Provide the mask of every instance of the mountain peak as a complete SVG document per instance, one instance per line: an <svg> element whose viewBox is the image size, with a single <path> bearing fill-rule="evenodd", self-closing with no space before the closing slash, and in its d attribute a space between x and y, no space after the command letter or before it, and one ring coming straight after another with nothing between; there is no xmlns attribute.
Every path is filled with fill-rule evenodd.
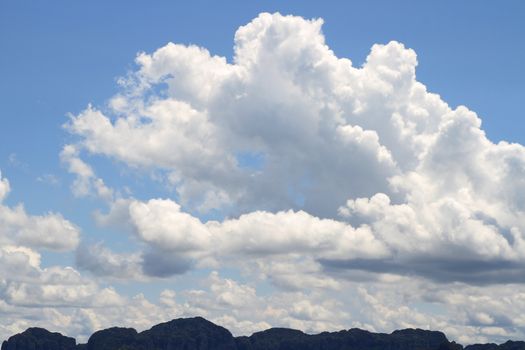
<svg viewBox="0 0 525 350"><path fill-rule="evenodd" d="M10 337L8 341L4 341L0 350L72 350L76 349L76 342L74 338L66 337L59 333L54 333L42 328L32 327L21 333Z"/></svg>

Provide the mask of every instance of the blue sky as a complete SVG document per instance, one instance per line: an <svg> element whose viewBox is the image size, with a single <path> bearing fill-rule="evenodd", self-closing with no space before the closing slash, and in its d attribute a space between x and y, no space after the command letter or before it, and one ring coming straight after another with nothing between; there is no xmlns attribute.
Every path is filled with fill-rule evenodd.
<svg viewBox="0 0 525 350"><path fill-rule="evenodd" d="M85 314L99 307L86 300L109 290L120 307L141 291L156 308L161 291L175 289L178 303L165 318L203 313L243 334L275 324L317 330L355 326L388 331L402 326L440 327L459 315L462 322L452 325L451 336L463 341L524 337L525 324L503 320L504 305L492 314L478 304L452 305L440 299L448 285L459 282L464 293L492 298L510 285L523 288L516 276L523 271L519 237L522 227L523 149L525 130L522 108L525 75L524 6L523 1L469 1L331 1L173 2L105 1L77 2L3 1L0 5L0 117L0 172L10 185L9 195L0 204L9 213L21 202L28 216L63 217L76 226L78 240L68 245L39 240L9 236L54 234L25 224L13 224L6 213L0 244L30 248L42 256L41 264L33 267L44 276L52 266L79 270L87 295L63 302L63 308ZM257 58L253 78L232 82L234 62L234 36L240 26L247 25L264 12L296 16L301 22L279 16L264 24L302 49L318 52L294 58L294 50ZM428 232L421 237L450 237L435 246L465 254L464 262L434 251L437 263L414 267L425 253L384 257L409 248L401 243L406 237L387 231L389 215L403 209L403 205L431 221L415 223L410 232L444 219L435 212L466 219L460 228L444 222L441 231ZM252 231L266 237L274 233L260 232L250 225L317 225L317 219L324 226L312 240L332 244L341 224L356 231L349 240L366 235L357 228L370 227L375 244L345 253L355 259L318 251L286 230L280 233L291 242L245 239ZM402 303L403 295L383 293L386 281L403 281L414 286L413 307L422 317L403 321L403 313L385 323L364 316L371 310L359 308L359 300L340 298L339 288L354 288L364 298L390 308ZM317 55L326 55L327 72L335 72L327 86L319 72L311 91L325 91L325 97L303 94L288 86L280 62L310 65ZM50 310L48 299L29 307L1 286L0 299L11 307L0 329L2 337L29 325L36 310ZM243 304L254 298L279 310L291 300L303 300L285 316L267 315L258 319L243 320ZM304 20L323 18L322 33L335 58L350 58L356 73L341 83L334 76L343 76L327 51L307 45L318 40L315 23ZM441 97L439 104L427 95L422 103L412 91L402 98L378 86L386 82L396 91L416 80ZM121 96L129 105L160 100L170 112L111 108L112 97ZM58 329L84 338L94 328L126 321L102 315L83 330L78 326ZM198 52L166 46L169 42L200 47L226 59L226 65L201 57ZM163 124L163 115L191 115L204 124ZM347 311L330 323L320 317L341 303ZM198 290L207 292L198 306L183 304ZM114 124L98 135L98 112ZM139 71L148 64L134 61L141 51L152 62L151 71ZM308 124L309 118L335 133L328 137ZM232 90L250 101L224 104ZM135 125L128 118L144 112L150 122ZM238 308L234 321L217 304ZM155 152L140 144L144 140L160 140ZM292 272L297 256L308 268L300 273ZM139 319L131 326L146 327L159 319ZM396 83L387 79L382 66L398 73ZM131 123L131 132L114 128L119 120ZM133 86L127 91L116 82L128 76ZM136 95L131 91L138 82L151 84ZM228 84L209 82L222 74L229 76ZM385 45L394 40L405 45L390 44L370 54L373 44ZM151 55L165 46L166 62ZM458 107L464 105L482 120L481 129L471 114ZM93 175L72 168L80 163L93 170ZM301 289L289 277L295 273L304 280ZM308 69L292 73L309 82ZM369 54L379 63L362 68ZM217 220L217 227L199 226L210 219ZM96 192L100 181L111 196ZM338 91L344 87L354 91L344 98ZM267 47L247 34L246 42ZM415 79L411 74L416 52L418 58ZM208 88L217 100L199 95ZM394 114L403 120L403 132L394 121ZM510 267L502 272L493 267L502 262ZM207 246L212 241L221 246L219 253ZM246 268L237 266L234 259L245 259ZM32 288L45 287L43 276ZM167 106L172 99L188 105ZM433 299L422 297L423 291L434 293ZM232 235L232 241L223 240L224 231ZM439 189L429 183L442 178ZM445 273L444 267L466 272ZM66 144L75 150L65 157ZM488 139L471 130L484 130ZM435 311L445 305L445 316ZM166 70L166 76L159 78L156 72ZM308 111L324 105L313 115ZM37 322L50 323L45 316ZM336 137L348 138L336 144Z"/></svg>
<svg viewBox="0 0 525 350"><path fill-rule="evenodd" d="M0 38L4 54L0 57L3 101L0 113L9 120L0 135L7 145L1 149L2 170L8 171L9 155L16 154L20 162L31 166L31 178L47 172L52 173L58 166L57 152L68 137L61 128L67 113L76 113L90 103L101 106L117 89L115 80L133 68L133 60L138 51L150 52L169 42L200 45L231 60L233 46L232 37L238 26L247 22L260 12L278 12L326 20L323 28L327 42L336 54L350 58L357 64L361 64L368 53L371 44L398 40L418 52L418 78L452 105L466 105L482 117L485 130L493 141L508 140L523 143L523 130L519 107L525 89L522 83L525 73L520 64L525 60L522 18L525 9L522 1L507 1L503 4L489 3L481 5L476 1L446 1L427 3L413 1L329 2L325 4L310 1L285 3L272 1L236 2L221 3L198 1L192 4L159 1L150 7L138 1L91 2L87 3L64 1L49 3L6 1L2 3ZM35 142L27 143L18 140L28 137ZM22 185L34 187L29 178ZM24 174L17 174L17 178L24 179Z"/></svg>
<svg viewBox="0 0 525 350"><path fill-rule="evenodd" d="M196 1L191 4L160 1L149 7L137 1L89 2L55 1L51 3L5 1L1 4L0 39L3 53L0 58L2 82L0 88L4 97L0 112L6 122L0 132L4 145L0 151L1 166L4 172L13 172L17 175L12 180L24 187L46 193L41 184L34 184L35 178L46 173L56 173L60 168L57 153L68 138L61 128L67 113L77 113L89 103L100 106L117 90L116 79L132 69L135 55L141 51L150 52L169 42L199 45L208 48L211 53L231 58L233 47L232 38L236 28L261 12L278 12L326 20L323 28L327 42L337 55L348 57L357 65L363 62L372 44L398 40L418 52L418 79L453 106L464 104L482 116L484 129L492 140L498 141L503 139L522 143L524 134L519 107L524 94L522 63L525 59L522 18L525 8L521 1L507 1L502 4L461 1L420 2L414 1L329 2L325 4L311 1L292 2L266 1L216 3L207 1ZM26 169L14 169L8 158L13 154ZM35 210L46 210L35 197L35 204L25 200L27 206L35 205ZM21 194L17 191L11 195L15 198ZM29 138L34 142L19 142Z"/></svg>

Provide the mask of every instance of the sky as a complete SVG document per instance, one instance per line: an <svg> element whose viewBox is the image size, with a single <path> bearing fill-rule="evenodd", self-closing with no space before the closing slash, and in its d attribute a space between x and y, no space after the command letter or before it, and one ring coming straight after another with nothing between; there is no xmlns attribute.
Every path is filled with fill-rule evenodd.
<svg viewBox="0 0 525 350"><path fill-rule="evenodd" d="M203 316L241 336L274 326L290 327L312 332L356 327L383 332L412 327L445 331L449 338L463 343L525 339L525 125L522 111L525 51L522 1L267 1L187 2L155 1L0 1L0 340L35 325L85 340L95 330L117 325L146 329L157 323L179 317Z"/></svg>

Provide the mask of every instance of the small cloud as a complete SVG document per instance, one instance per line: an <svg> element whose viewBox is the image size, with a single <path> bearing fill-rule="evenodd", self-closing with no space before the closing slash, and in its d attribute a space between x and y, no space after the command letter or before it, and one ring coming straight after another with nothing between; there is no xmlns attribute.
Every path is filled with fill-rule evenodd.
<svg viewBox="0 0 525 350"><path fill-rule="evenodd" d="M10 153L8 157L8 163L11 167L16 168L27 169L28 167L28 165L20 160L17 154L15 153Z"/></svg>
<svg viewBox="0 0 525 350"><path fill-rule="evenodd" d="M51 186L54 187L59 187L61 183L60 179L56 176L53 174L51 174L47 173L37 177L37 181Z"/></svg>
<svg viewBox="0 0 525 350"><path fill-rule="evenodd" d="M10 164L13 165L17 163L18 163L17 156L15 153L11 153L10 155L9 153L8 159Z"/></svg>

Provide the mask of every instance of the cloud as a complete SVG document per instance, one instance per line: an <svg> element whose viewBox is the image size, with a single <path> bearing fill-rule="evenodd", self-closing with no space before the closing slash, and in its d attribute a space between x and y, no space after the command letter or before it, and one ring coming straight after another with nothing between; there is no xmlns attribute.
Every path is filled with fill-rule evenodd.
<svg viewBox="0 0 525 350"><path fill-rule="evenodd" d="M169 44L150 54L141 53L137 58L138 70L127 80L127 86L113 101L114 109L109 116L91 106L71 120L66 129L79 137L73 153L102 154L132 166L165 170L180 199L130 203L130 218L140 239L153 249L145 255L151 263L169 265L167 259L151 255L178 251L176 264L157 273L182 272L201 256L225 255L226 251L249 255L298 254L313 256L327 267L404 274L419 274L431 279L483 283L502 283L518 280L524 264L524 202L525 149L520 144L494 143L487 139L476 114L461 106L454 110L415 79L416 53L397 42L373 46L362 68L353 67L348 59L336 57L325 43L321 30L322 21L275 14L262 14L236 32L234 60L230 63L198 47ZM190 211L214 208L239 218L205 223L180 209L181 204ZM258 156L259 166L242 165L241 158ZM148 97L157 86L165 86L162 96ZM85 178L93 178L92 170L78 171ZM148 271L156 271L150 263Z"/></svg>
<svg viewBox="0 0 525 350"><path fill-rule="evenodd" d="M138 239L146 245L141 258L137 261L146 275L165 276L183 273L197 266L227 266L241 259L247 264L255 262L260 270L272 269L271 278L280 285L292 286L298 282L284 282L283 277L296 278L301 268L309 266L315 270L314 275L323 275L318 283L323 286L336 276L343 277L338 270L363 271L380 274L418 275L441 282L462 281L477 284L519 282L524 269L523 260L523 237L514 229L504 234L489 220L471 212L469 207L449 198L440 199L436 202L393 204L386 194L378 194L370 198L351 199L338 212L349 221L317 218L303 211L286 211L274 213L259 211L244 214L235 219L202 222L196 217L182 211L180 205L171 200L156 199L143 202L135 200L121 201L105 216L100 216L100 223L118 221L132 229ZM104 255L85 253L82 265L90 266L89 260L100 261ZM315 284L317 278L301 276ZM353 220L360 223L352 227Z"/></svg>
<svg viewBox="0 0 525 350"><path fill-rule="evenodd" d="M51 186L53 187L57 187L60 186L61 181L60 180L56 175L47 173L48 174L41 174L43 175L37 177L37 181Z"/></svg>
<svg viewBox="0 0 525 350"><path fill-rule="evenodd" d="M369 199L363 198L348 201L347 205L340 208L340 213L351 220L369 225L379 235L379 239L396 252L389 260L381 262L365 261L325 262L332 267L362 269L373 271L386 271L396 273L420 274L434 280L465 281L472 283L503 283L517 281L524 268L523 253L523 236L517 227L500 227L495 218L488 221L486 211L481 211L464 187L463 196L452 198L447 196L421 201L414 193L421 194L422 187L418 186L406 204L391 204L390 199L384 194L378 194ZM425 189L425 194L431 193Z"/></svg>
<svg viewBox="0 0 525 350"><path fill-rule="evenodd" d="M52 213L41 216L36 216L28 215L21 204L13 208L4 206L0 206L0 240L4 242L11 242L32 247L38 247L58 251L66 251L74 249L77 245L79 241L79 230L77 227L57 213Z"/></svg>
<svg viewBox="0 0 525 350"><path fill-rule="evenodd" d="M314 330L346 328L350 325L383 331L406 327L441 328L453 338L467 342L523 336L525 327L521 314L525 260L525 148L505 141L494 143L487 139L477 115L463 106L453 108L416 79L417 53L398 42L374 45L362 67L354 67L349 59L337 57L324 42L322 20L263 13L235 33L234 59L214 56L204 48L170 43L150 54L141 52L136 59L137 69L121 81L121 89L105 109L90 106L71 118L64 128L76 138L62 149L61 160L76 177L72 189L77 196L93 195L106 199L111 210L95 215L97 223L127 230L135 238L136 251L116 254L101 244L79 247L76 258L79 268L91 271L96 279L188 278L193 269L218 269L204 280L202 288L163 292L157 305L139 295L96 313L86 300L105 289L97 286L68 300L63 292L53 292L51 300L85 302L76 314L57 309L49 313L70 320L75 332L86 334L83 323L95 328L123 320L144 328L157 319L200 314L222 322L237 332L250 332L271 324ZM173 198L139 199L117 197L84 159L91 155L103 156L134 173L154 172L175 191ZM31 270L37 267L37 255L18 248L3 254ZM47 246L28 230L7 240L10 245ZM4 217L27 216L22 208L2 207ZM9 182L1 180L0 201L9 193ZM28 299L32 289L12 287ZM222 270L238 272L233 278L221 277ZM66 222L56 214L50 214L57 225Z"/></svg>
<svg viewBox="0 0 525 350"><path fill-rule="evenodd" d="M82 278L72 267L54 266L43 267L41 251L52 251L58 254L74 250L78 245L80 238L80 229L57 213L49 213L42 215L31 215L26 212L22 204L12 207L2 202L10 190L9 181L0 175L0 311L3 315L0 327L0 336L4 338L29 325L34 316L29 309L34 308L66 307L77 307L85 305L90 305L94 306L102 300L110 301L113 294L111 289L99 288L95 283ZM48 314L49 309L39 313Z"/></svg>
<svg viewBox="0 0 525 350"><path fill-rule="evenodd" d="M107 200L112 200L114 194L112 189L106 186L103 180L97 177L91 166L79 158L78 151L76 147L72 145L65 145L60 154L61 162L68 166L68 171L76 176L76 178L71 188L76 197L95 196Z"/></svg>
<svg viewBox="0 0 525 350"><path fill-rule="evenodd" d="M299 18L264 14L237 32L234 63L229 65L224 58L212 56L205 49L169 44L150 55L141 53L136 60L140 69L127 81L128 88L113 99L114 112L119 117L113 118L92 107L73 117L67 125L68 131L81 137L78 148L93 154L102 154L135 167L161 169L169 172L168 180L175 185L182 204L205 210L234 204L235 211L258 209L278 210L299 209L298 198L304 198L304 208L315 214L330 215L351 196L369 194L372 190L388 190L388 177L397 173L396 165L389 150L380 141L380 135L374 130L360 126L348 119L355 115L354 110L363 110L370 94L383 94L398 81L389 76L388 86L377 77L377 58L364 74L346 59L338 59L324 43L319 21L310 22ZM238 157L243 154L261 154L263 161L260 170L240 166ZM407 65L415 65L415 55L400 44L392 43L390 47L391 55L409 55L412 60ZM153 88L162 84L167 84L166 97L147 98ZM407 72L398 78L410 82L414 77ZM366 89L355 96L347 96L354 89ZM371 55L375 57L382 49L378 46ZM373 72L374 83L368 83ZM304 35L312 35L306 41Z"/></svg>
<svg viewBox="0 0 525 350"><path fill-rule="evenodd" d="M297 259L306 258L312 261L323 258L370 258L375 259L389 256L389 252L385 245L376 239L368 227L355 228L345 223L329 219L320 219L302 211L297 212L291 211L272 213L260 211L243 215L236 219L229 219L222 222L212 221L204 223L194 216L181 211L181 207L175 201L158 199L144 202L134 200L128 202L128 219L136 235L147 247L142 257L143 270L147 275L166 276L184 272L197 263L201 265L232 262L239 258L246 261L251 260L288 258L292 255L297 255ZM104 255L96 248L82 253L82 266L88 268L102 259ZM122 213L122 207L114 207L114 211L103 218L102 222L115 221L110 217L113 213L119 217L125 217ZM110 267L115 259L108 257L108 264ZM98 267L90 270L97 271Z"/></svg>
<svg viewBox="0 0 525 350"><path fill-rule="evenodd" d="M50 213L43 215L31 215L27 214L22 204L12 207L3 204L0 202L0 245L19 245L40 248L57 251L65 251L72 250L78 245L80 233L79 228L69 221L63 218L60 213ZM2 178L0 173L0 200L5 198L10 190L8 179Z"/></svg>
<svg viewBox="0 0 525 350"><path fill-rule="evenodd" d="M10 186L9 181L5 178L2 177L1 172L0 173L0 203L5 199L10 191Z"/></svg>
<svg viewBox="0 0 525 350"><path fill-rule="evenodd" d="M91 272L98 276L110 276L119 279L127 280L128 279L140 279L142 267L141 266L142 260L139 254L118 254L111 251L103 246L99 243L91 246L87 246L83 245L78 247L76 251L76 263L78 267Z"/></svg>
<svg viewBox="0 0 525 350"><path fill-rule="evenodd" d="M269 328L273 324L304 329L309 331L334 330L343 327L342 319L347 315L339 310L340 305L335 300L299 292L275 294L270 296L259 296L254 287L222 276L215 270L201 280L200 289L188 289L178 292L168 289L162 290L154 300L149 300L140 294L130 297L119 296L113 289L89 289L85 286L72 284L67 293L53 289L38 290L43 295L38 295L31 305L10 311L3 323L11 326L0 326L0 337L10 335L14 332L23 330L29 326L42 326L71 335L77 335L82 342L94 331L116 325L136 328L140 330L149 329L153 324L179 317L201 315L221 325L226 326L237 335L246 335ZM69 304L50 306L45 297L56 297L76 299L69 300ZM22 288L17 295L28 298L29 288ZM39 313L34 315L30 312L33 307L38 307ZM289 305L294 309L289 311Z"/></svg>
<svg viewBox="0 0 525 350"><path fill-rule="evenodd" d="M38 326L61 330L70 334L86 334L96 330L81 323L86 319L81 317L84 313L83 309L96 310L109 306L118 307L127 301L112 288L99 285L95 280L82 276L73 267L51 265L43 260L41 251L52 251L56 254L64 254L75 249L80 241L80 233L77 227L57 213L50 213L40 216L28 215L21 204L12 208L0 202L0 312L3 316L0 325L0 339L4 339L31 326ZM0 177L0 190L3 197L9 192L9 181ZM60 255L64 264L67 260L65 255Z"/></svg>

